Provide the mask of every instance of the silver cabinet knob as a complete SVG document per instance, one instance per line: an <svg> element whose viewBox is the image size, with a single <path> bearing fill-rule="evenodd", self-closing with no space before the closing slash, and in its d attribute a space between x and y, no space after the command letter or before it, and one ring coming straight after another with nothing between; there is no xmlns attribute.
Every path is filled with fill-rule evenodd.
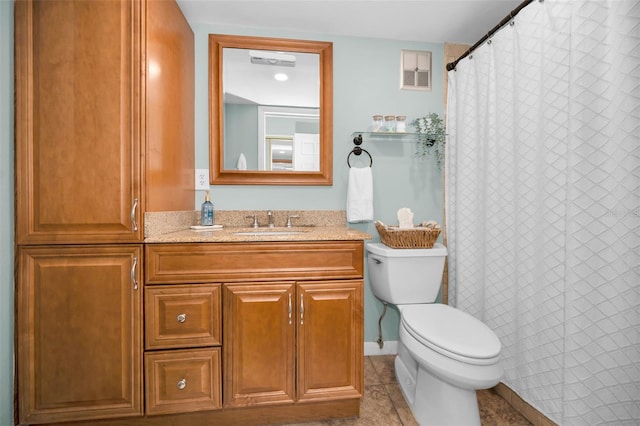
<svg viewBox="0 0 640 426"><path fill-rule="evenodd" d="M186 314L182 313L177 316L177 321L180 323L184 323L186 320Z"/></svg>
<svg viewBox="0 0 640 426"><path fill-rule="evenodd" d="M186 379L181 379L181 380L177 382L177 388L181 390L185 388L186 388Z"/></svg>

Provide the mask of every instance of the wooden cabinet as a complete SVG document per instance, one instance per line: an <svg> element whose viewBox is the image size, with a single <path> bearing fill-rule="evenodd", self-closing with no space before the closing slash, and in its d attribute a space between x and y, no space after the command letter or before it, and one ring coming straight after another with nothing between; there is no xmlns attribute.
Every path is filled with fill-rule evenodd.
<svg viewBox="0 0 640 426"><path fill-rule="evenodd" d="M364 358L363 325L363 280L350 280L348 281L305 282L298 284L299 315L298 313L297 368L298 399L304 401L361 397L364 390L363 383L363 362Z"/></svg>
<svg viewBox="0 0 640 426"><path fill-rule="evenodd" d="M144 211L189 210L193 208L194 132L194 51L193 34L175 1L120 0L116 1L33 0L17 0L15 4L16 224L16 244L86 244L124 242L142 242Z"/></svg>
<svg viewBox="0 0 640 426"><path fill-rule="evenodd" d="M282 422L357 415L363 391L363 241L318 241L313 242L229 243L201 244L147 244L146 249L146 276L147 292L158 290L180 292L182 288L206 288L216 282L222 284L222 383L223 409L216 412L215 419L224 422L253 424L267 413ZM168 317L173 318L176 314L175 309Z"/></svg>
<svg viewBox="0 0 640 426"><path fill-rule="evenodd" d="M21 247L18 252L20 282L17 288L17 356L20 423L39 423L69 421L90 418L109 418L142 415L142 361L141 270L139 262L143 253L140 245L66 246Z"/></svg>
<svg viewBox="0 0 640 426"><path fill-rule="evenodd" d="M19 1L15 3L16 87L16 189L17 193L16 238L18 244L53 243L141 242L143 235L142 225L141 154L141 122L140 89L142 73L141 32L138 26L143 12L139 1L91 2L63 1Z"/></svg>
<svg viewBox="0 0 640 426"><path fill-rule="evenodd" d="M235 407L296 401L295 374L295 346L297 325L295 303L295 283L259 283L224 285L224 333L225 339L223 348L224 364L224 406Z"/></svg>
<svg viewBox="0 0 640 426"><path fill-rule="evenodd" d="M152 415L187 412L216 409L222 407L221 382L221 284L204 284L196 285L180 284L172 285L149 286L145 288L145 376L146 414Z"/></svg>
<svg viewBox="0 0 640 426"><path fill-rule="evenodd" d="M363 390L363 343L362 326L363 280L332 281L328 280L314 282L230 284L224 286L224 371L225 406L242 406L313 400L324 400L361 397Z"/></svg>
<svg viewBox="0 0 640 426"><path fill-rule="evenodd" d="M142 329L142 251L144 211L188 210L193 208L193 71L194 65L193 34L175 1L120 0L116 1L15 0L15 52L16 242L18 246L16 288L16 346L18 423L45 423L143 415Z"/></svg>

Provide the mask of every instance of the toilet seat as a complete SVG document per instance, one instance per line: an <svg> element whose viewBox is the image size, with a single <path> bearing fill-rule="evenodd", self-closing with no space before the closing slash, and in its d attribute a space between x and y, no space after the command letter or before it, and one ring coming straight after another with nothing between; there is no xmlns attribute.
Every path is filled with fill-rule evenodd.
<svg viewBox="0 0 640 426"><path fill-rule="evenodd" d="M439 353L450 358L473 365L487 365L497 363L502 348L499 339L489 327L474 317L462 311L444 304L419 304L417 305L404 305L401 310L401 326L405 328L408 333L422 344Z"/></svg>

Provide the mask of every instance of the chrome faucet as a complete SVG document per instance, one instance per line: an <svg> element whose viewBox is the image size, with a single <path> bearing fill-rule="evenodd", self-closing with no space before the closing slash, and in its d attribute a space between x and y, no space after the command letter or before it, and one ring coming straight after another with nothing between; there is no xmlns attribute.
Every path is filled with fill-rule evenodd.
<svg viewBox="0 0 640 426"><path fill-rule="evenodd" d="M248 218L253 220L252 227L255 228L259 228L259 224L258 222L257 215L253 214L255 215L248 215L244 217L247 218Z"/></svg>
<svg viewBox="0 0 640 426"><path fill-rule="evenodd" d="M269 228L273 228L275 226L274 223L273 212L274 211L270 210L267 212L268 218L268 226Z"/></svg>
<svg viewBox="0 0 640 426"><path fill-rule="evenodd" d="M294 218L298 218L301 216L297 215L289 215L287 219L286 226L286 227L290 228L294 226L293 225L291 219Z"/></svg>

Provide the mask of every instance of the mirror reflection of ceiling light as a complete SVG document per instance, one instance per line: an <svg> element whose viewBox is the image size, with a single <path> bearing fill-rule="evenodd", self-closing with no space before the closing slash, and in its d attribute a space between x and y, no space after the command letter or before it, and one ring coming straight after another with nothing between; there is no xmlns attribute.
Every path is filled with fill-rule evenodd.
<svg viewBox="0 0 640 426"><path fill-rule="evenodd" d="M272 65L279 66L295 67L296 57L290 54L273 51L251 50L249 52L250 59L252 64Z"/></svg>
<svg viewBox="0 0 640 426"><path fill-rule="evenodd" d="M281 81L282 82L288 80L288 75L283 73L278 73L274 75L274 77L277 81Z"/></svg>

